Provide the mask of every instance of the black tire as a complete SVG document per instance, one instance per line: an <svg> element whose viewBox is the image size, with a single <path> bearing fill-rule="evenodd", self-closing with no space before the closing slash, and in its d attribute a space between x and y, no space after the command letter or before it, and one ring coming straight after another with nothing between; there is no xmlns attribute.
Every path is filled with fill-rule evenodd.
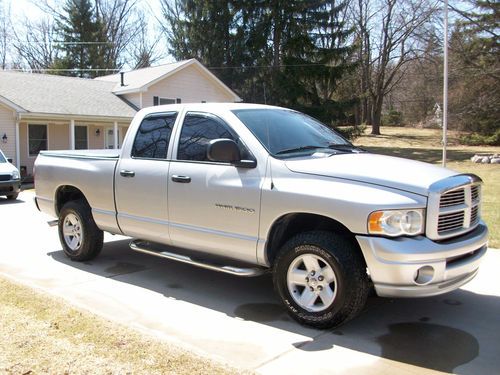
<svg viewBox="0 0 500 375"><path fill-rule="evenodd" d="M84 261L93 259L101 252L103 244L103 232L96 225L91 213L91 209L85 201L79 200L67 202L63 207L60 212L58 223L59 237L64 252L71 260L78 261ZM74 228L79 235L64 235L65 222L67 228ZM75 225L71 225L71 221L75 222Z"/></svg>
<svg viewBox="0 0 500 375"><path fill-rule="evenodd" d="M14 193L16 194L11 194L6 196L8 200L16 200L18 197L19 193Z"/></svg>
<svg viewBox="0 0 500 375"><path fill-rule="evenodd" d="M349 320L361 312L365 304L370 288L365 262L356 246L349 240L341 236L329 232L319 231L313 231L299 234L289 240L281 249L274 263L273 278L275 289L290 315L301 324L312 326L316 328L328 328L337 326ZM304 286L294 283L290 277L290 287L288 281L289 272L299 275L307 274L307 281ZM316 278L310 276L315 272L308 272L305 260L316 260L320 268L316 273ZM303 297L311 302L306 309L300 302L304 301ZM330 283L326 282L331 279L332 270L335 279ZM331 296L331 302L325 304L324 299L328 300Z"/></svg>

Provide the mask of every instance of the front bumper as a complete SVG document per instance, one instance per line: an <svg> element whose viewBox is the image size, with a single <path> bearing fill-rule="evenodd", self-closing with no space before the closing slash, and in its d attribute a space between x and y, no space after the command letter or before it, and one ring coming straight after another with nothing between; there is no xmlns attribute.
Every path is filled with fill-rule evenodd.
<svg viewBox="0 0 500 375"><path fill-rule="evenodd" d="M1 181L0 184L0 196L5 195L9 195L19 193L19 192L21 188L21 181L19 180L10 180L8 181Z"/></svg>
<svg viewBox="0 0 500 375"><path fill-rule="evenodd" d="M413 237L388 238L364 236L356 236L367 264L369 272L377 294L382 297L424 297L442 294L458 288L472 279L477 274L480 261L487 251L488 230L482 221L473 231L461 236L441 242L434 242L423 236ZM426 277L418 277L423 271L425 270Z"/></svg>

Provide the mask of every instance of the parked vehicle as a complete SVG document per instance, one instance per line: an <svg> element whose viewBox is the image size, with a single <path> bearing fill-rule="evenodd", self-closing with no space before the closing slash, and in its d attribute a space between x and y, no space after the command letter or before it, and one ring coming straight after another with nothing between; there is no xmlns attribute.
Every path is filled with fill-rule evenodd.
<svg viewBox="0 0 500 375"><path fill-rule="evenodd" d="M159 106L141 110L133 120L120 150L68 151L43 151L35 162L37 180L36 203L40 210L58 218L59 234L63 250L70 259L84 261L97 256L103 247L103 231L132 237L130 247L134 250L240 276L252 276L272 271L275 288L287 311L299 322L320 328L335 326L357 315L363 307L371 287L382 297L420 297L437 295L456 289L473 278L487 249L487 228L480 217L481 180L473 174L461 174L429 164L365 152L317 121L296 111L270 106L222 103L218 104L190 104Z"/></svg>
<svg viewBox="0 0 500 375"><path fill-rule="evenodd" d="M13 200L17 199L19 192L21 188L21 182L19 170L15 166L11 164L12 160L5 157L4 153L0 149L0 196L6 196L8 200Z"/></svg>

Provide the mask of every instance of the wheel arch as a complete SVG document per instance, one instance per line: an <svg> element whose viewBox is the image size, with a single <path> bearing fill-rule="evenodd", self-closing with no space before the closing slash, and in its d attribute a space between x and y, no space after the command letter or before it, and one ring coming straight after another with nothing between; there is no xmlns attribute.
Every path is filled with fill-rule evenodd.
<svg viewBox="0 0 500 375"><path fill-rule="evenodd" d="M58 187L56 191L55 198L55 210L57 215L59 216L60 211L67 202L81 200L85 202L85 204L89 205L88 201L82 191L76 187L71 185L63 185Z"/></svg>
<svg viewBox="0 0 500 375"><path fill-rule="evenodd" d="M274 221L268 233L265 250L266 259L272 266L281 247L292 237L300 233L316 230L321 230L331 232L340 235L349 240L354 244L364 259L358 243L353 233L344 225L333 218L317 214L296 212L285 214Z"/></svg>

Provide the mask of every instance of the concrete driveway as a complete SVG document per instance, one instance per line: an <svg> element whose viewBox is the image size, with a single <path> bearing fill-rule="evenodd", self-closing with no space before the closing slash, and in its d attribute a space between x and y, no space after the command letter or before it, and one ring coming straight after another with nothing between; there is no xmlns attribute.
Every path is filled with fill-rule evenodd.
<svg viewBox="0 0 500 375"><path fill-rule="evenodd" d="M106 235L103 253L92 262L79 263L69 261L62 252L56 228L49 228L46 223L50 218L38 212L32 201L34 192L21 192L19 201L12 202L0 197L0 273L19 282L45 291L112 320L131 326L207 356L221 360L234 366L264 374L413 374L441 372L452 372L462 374L500 374L500 250L490 250L477 278L460 290L434 298L395 300L371 297L363 314L356 319L334 330L320 331L300 326L287 316L273 292L270 275L250 279L235 277L133 252L125 237Z"/></svg>

